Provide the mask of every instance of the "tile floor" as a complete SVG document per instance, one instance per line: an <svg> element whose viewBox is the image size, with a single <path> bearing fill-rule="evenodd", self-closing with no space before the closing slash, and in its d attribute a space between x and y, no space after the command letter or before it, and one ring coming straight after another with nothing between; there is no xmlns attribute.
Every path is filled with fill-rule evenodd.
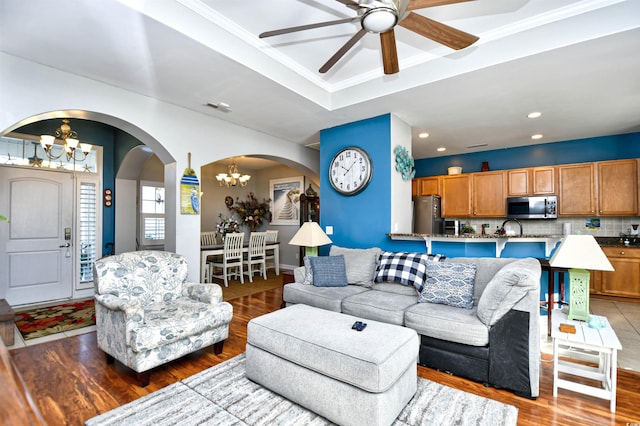
<svg viewBox="0 0 640 426"><path fill-rule="evenodd" d="M618 352L618 368L640 372L640 357L637 355L640 351L640 304L631 303L615 302L592 299L590 301L590 310L593 315L606 316L622 345L622 350ZM544 354L553 354L553 347L551 338L546 336L547 330L546 316L541 316L541 349ZM577 358L584 358L574 353L570 356ZM590 361L594 360L586 356L585 360ZM543 357L543 360L548 360L549 357Z"/></svg>
<svg viewBox="0 0 640 426"><path fill-rule="evenodd" d="M623 349L618 354L618 367L624 369L640 372L640 359L637 355L640 351L640 304L604 301L592 299L590 303L590 309L593 314L607 317L622 344ZM12 349L30 346L45 342L95 331L96 327L92 326L80 329L29 340L25 342L17 329L14 330L15 340L14 345L8 348ZM546 336L547 329L546 316L541 316L541 349L544 354L553 354L552 340ZM550 357L543 357L544 361Z"/></svg>

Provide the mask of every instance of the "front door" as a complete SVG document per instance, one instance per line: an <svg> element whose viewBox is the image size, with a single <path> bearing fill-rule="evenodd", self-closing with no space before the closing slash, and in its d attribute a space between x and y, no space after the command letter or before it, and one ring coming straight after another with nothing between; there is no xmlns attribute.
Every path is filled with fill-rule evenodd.
<svg viewBox="0 0 640 426"><path fill-rule="evenodd" d="M0 214L9 218L9 222L0 221L0 298L4 298L13 306L68 298L72 297L74 253L72 245L74 191L74 177L71 173L0 166Z"/></svg>

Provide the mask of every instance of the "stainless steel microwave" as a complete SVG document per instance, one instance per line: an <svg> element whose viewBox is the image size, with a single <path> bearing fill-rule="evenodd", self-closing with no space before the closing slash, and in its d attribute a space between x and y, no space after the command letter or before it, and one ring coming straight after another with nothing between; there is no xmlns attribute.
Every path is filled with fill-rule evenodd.
<svg viewBox="0 0 640 426"><path fill-rule="evenodd" d="M553 195L546 196L536 196L514 197L508 197L506 203L507 218L522 219L557 219L557 196Z"/></svg>

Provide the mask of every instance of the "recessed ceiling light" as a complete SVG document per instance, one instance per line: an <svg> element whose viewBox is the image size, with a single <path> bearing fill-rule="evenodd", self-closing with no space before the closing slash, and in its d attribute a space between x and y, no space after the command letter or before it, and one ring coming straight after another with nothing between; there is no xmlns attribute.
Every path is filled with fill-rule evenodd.
<svg viewBox="0 0 640 426"><path fill-rule="evenodd" d="M440 147L436 149L438 150L436 151L441 152L446 151L446 148L444 147Z"/></svg>
<svg viewBox="0 0 640 426"><path fill-rule="evenodd" d="M424 139L429 137L429 133L426 132L422 132L418 134L419 138Z"/></svg>
<svg viewBox="0 0 640 426"><path fill-rule="evenodd" d="M543 135L541 134L535 134L531 136L531 139L537 140L543 138Z"/></svg>
<svg viewBox="0 0 640 426"><path fill-rule="evenodd" d="M537 118L541 116L543 114L540 112L532 112L527 115L528 118Z"/></svg>

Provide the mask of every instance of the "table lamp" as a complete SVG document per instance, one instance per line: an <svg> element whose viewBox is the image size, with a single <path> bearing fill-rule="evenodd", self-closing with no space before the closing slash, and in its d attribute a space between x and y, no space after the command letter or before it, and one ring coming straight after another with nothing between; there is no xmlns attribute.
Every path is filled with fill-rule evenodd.
<svg viewBox="0 0 640 426"><path fill-rule="evenodd" d="M288 244L300 246L305 246L305 256L318 256L318 246L329 244L333 242L329 238L323 231L317 222L309 221L310 222L305 222L290 241Z"/></svg>
<svg viewBox="0 0 640 426"><path fill-rule="evenodd" d="M551 267L569 268L570 297L568 319L573 320L589 321L589 294L590 288L589 284L590 274L588 270L615 271L613 267L595 239L592 235L568 235L564 239L549 262Z"/></svg>

